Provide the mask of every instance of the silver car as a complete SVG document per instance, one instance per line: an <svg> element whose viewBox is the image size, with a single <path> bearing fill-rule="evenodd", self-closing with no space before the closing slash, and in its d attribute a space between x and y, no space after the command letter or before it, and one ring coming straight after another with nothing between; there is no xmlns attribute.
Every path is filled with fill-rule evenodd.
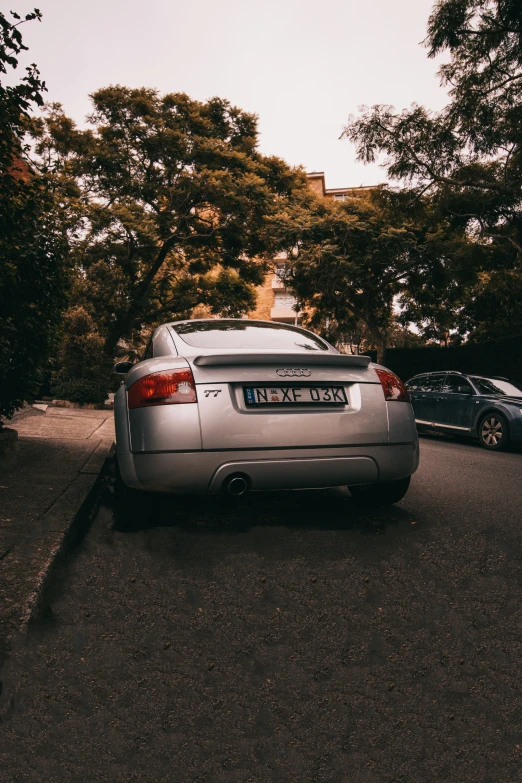
<svg viewBox="0 0 522 783"><path fill-rule="evenodd" d="M118 467L123 484L135 490L168 493L240 495L248 491L349 486L352 496L362 503L385 505L399 501L407 491L410 479L418 465L418 441L412 408L405 387L395 375L364 356L342 355L323 339L306 330L285 324L244 319L201 319L164 324L155 330L143 360L133 365L125 361L116 366L116 371L125 375L114 401Z"/></svg>

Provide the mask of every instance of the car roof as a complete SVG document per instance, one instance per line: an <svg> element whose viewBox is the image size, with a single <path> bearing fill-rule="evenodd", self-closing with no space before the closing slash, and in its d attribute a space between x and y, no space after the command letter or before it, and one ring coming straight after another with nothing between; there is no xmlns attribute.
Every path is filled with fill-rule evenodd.
<svg viewBox="0 0 522 783"><path fill-rule="evenodd" d="M451 374L455 374L464 375L462 372L454 370L438 370L436 371L429 371L416 374L411 379L423 376L442 375Z"/></svg>
<svg viewBox="0 0 522 783"><path fill-rule="evenodd" d="M483 379L500 380L508 382L510 382L508 378L502 376L492 375L469 374L470 379L471 378L479 378Z"/></svg>
<svg viewBox="0 0 522 783"><path fill-rule="evenodd" d="M298 328L307 331L305 328L299 325L296 327L292 324L288 324L276 321L260 319L240 318L227 317L223 318L194 318L180 319L176 321L163 324L165 326L174 327L179 324L204 322L213 323L217 323L225 321L229 322L234 321L239 323L243 323L247 321L251 323L257 323L273 325L275 324L286 327Z"/></svg>
<svg viewBox="0 0 522 783"><path fill-rule="evenodd" d="M507 381L505 382L512 383L509 379L503 376L491 375L483 375L475 373L463 373L462 371L454 370L440 370L436 371L432 371L419 373L411 377L410 380L420 377L429 376L435 376L449 374L460 375L465 378L470 378L498 380Z"/></svg>

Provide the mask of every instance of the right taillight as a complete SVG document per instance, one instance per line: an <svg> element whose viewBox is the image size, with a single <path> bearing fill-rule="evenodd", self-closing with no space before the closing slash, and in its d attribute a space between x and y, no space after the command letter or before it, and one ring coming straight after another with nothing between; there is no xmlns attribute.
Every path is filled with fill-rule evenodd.
<svg viewBox="0 0 522 783"><path fill-rule="evenodd" d="M410 402L409 394L404 384L400 378L390 371L381 369L376 369L375 371L379 378L384 394L386 401L399 401Z"/></svg>
<svg viewBox="0 0 522 783"><path fill-rule="evenodd" d="M197 403L196 389L191 369L187 369L171 370L149 374L135 381L128 390L128 405L129 409L159 405L187 403Z"/></svg>

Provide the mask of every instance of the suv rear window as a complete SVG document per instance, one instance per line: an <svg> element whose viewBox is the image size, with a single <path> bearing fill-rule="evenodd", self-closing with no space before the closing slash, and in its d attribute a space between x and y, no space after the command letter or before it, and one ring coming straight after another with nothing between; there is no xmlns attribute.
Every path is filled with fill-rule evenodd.
<svg viewBox="0 0 522 783"><path fill-rule="evenodd" d="M207 321L191 321L174 324L172 328L188 345L199 348L223 349L287 349L299 351L328 351L331 347L319 338L298 328L278 323L270 323L245 320L216 320Z"/></svg>
<svg viewBox="0 0 522 783"><path fill-rule="evenodd" d="M478 389L480 394L489 395L493 394L498 395L516 397L522 397L522 389L518 386L506 380L474 376L470 376L473 382Z"/></svg>

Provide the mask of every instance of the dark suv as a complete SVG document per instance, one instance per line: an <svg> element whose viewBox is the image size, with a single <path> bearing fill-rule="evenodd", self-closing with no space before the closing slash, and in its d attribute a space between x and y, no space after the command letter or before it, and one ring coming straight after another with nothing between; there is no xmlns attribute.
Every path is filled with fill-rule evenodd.
<svg viewBox="0 0 522 783"><path fill-rule="evenodd" d="M406 386L410 394L418 430L433 429L438 431L470 436L477 439L484 448L492 450L503 450L511 443L522 444L522 387L501 377L487 377L451 372L432 372L414 376L407 382Z"/></svg>

